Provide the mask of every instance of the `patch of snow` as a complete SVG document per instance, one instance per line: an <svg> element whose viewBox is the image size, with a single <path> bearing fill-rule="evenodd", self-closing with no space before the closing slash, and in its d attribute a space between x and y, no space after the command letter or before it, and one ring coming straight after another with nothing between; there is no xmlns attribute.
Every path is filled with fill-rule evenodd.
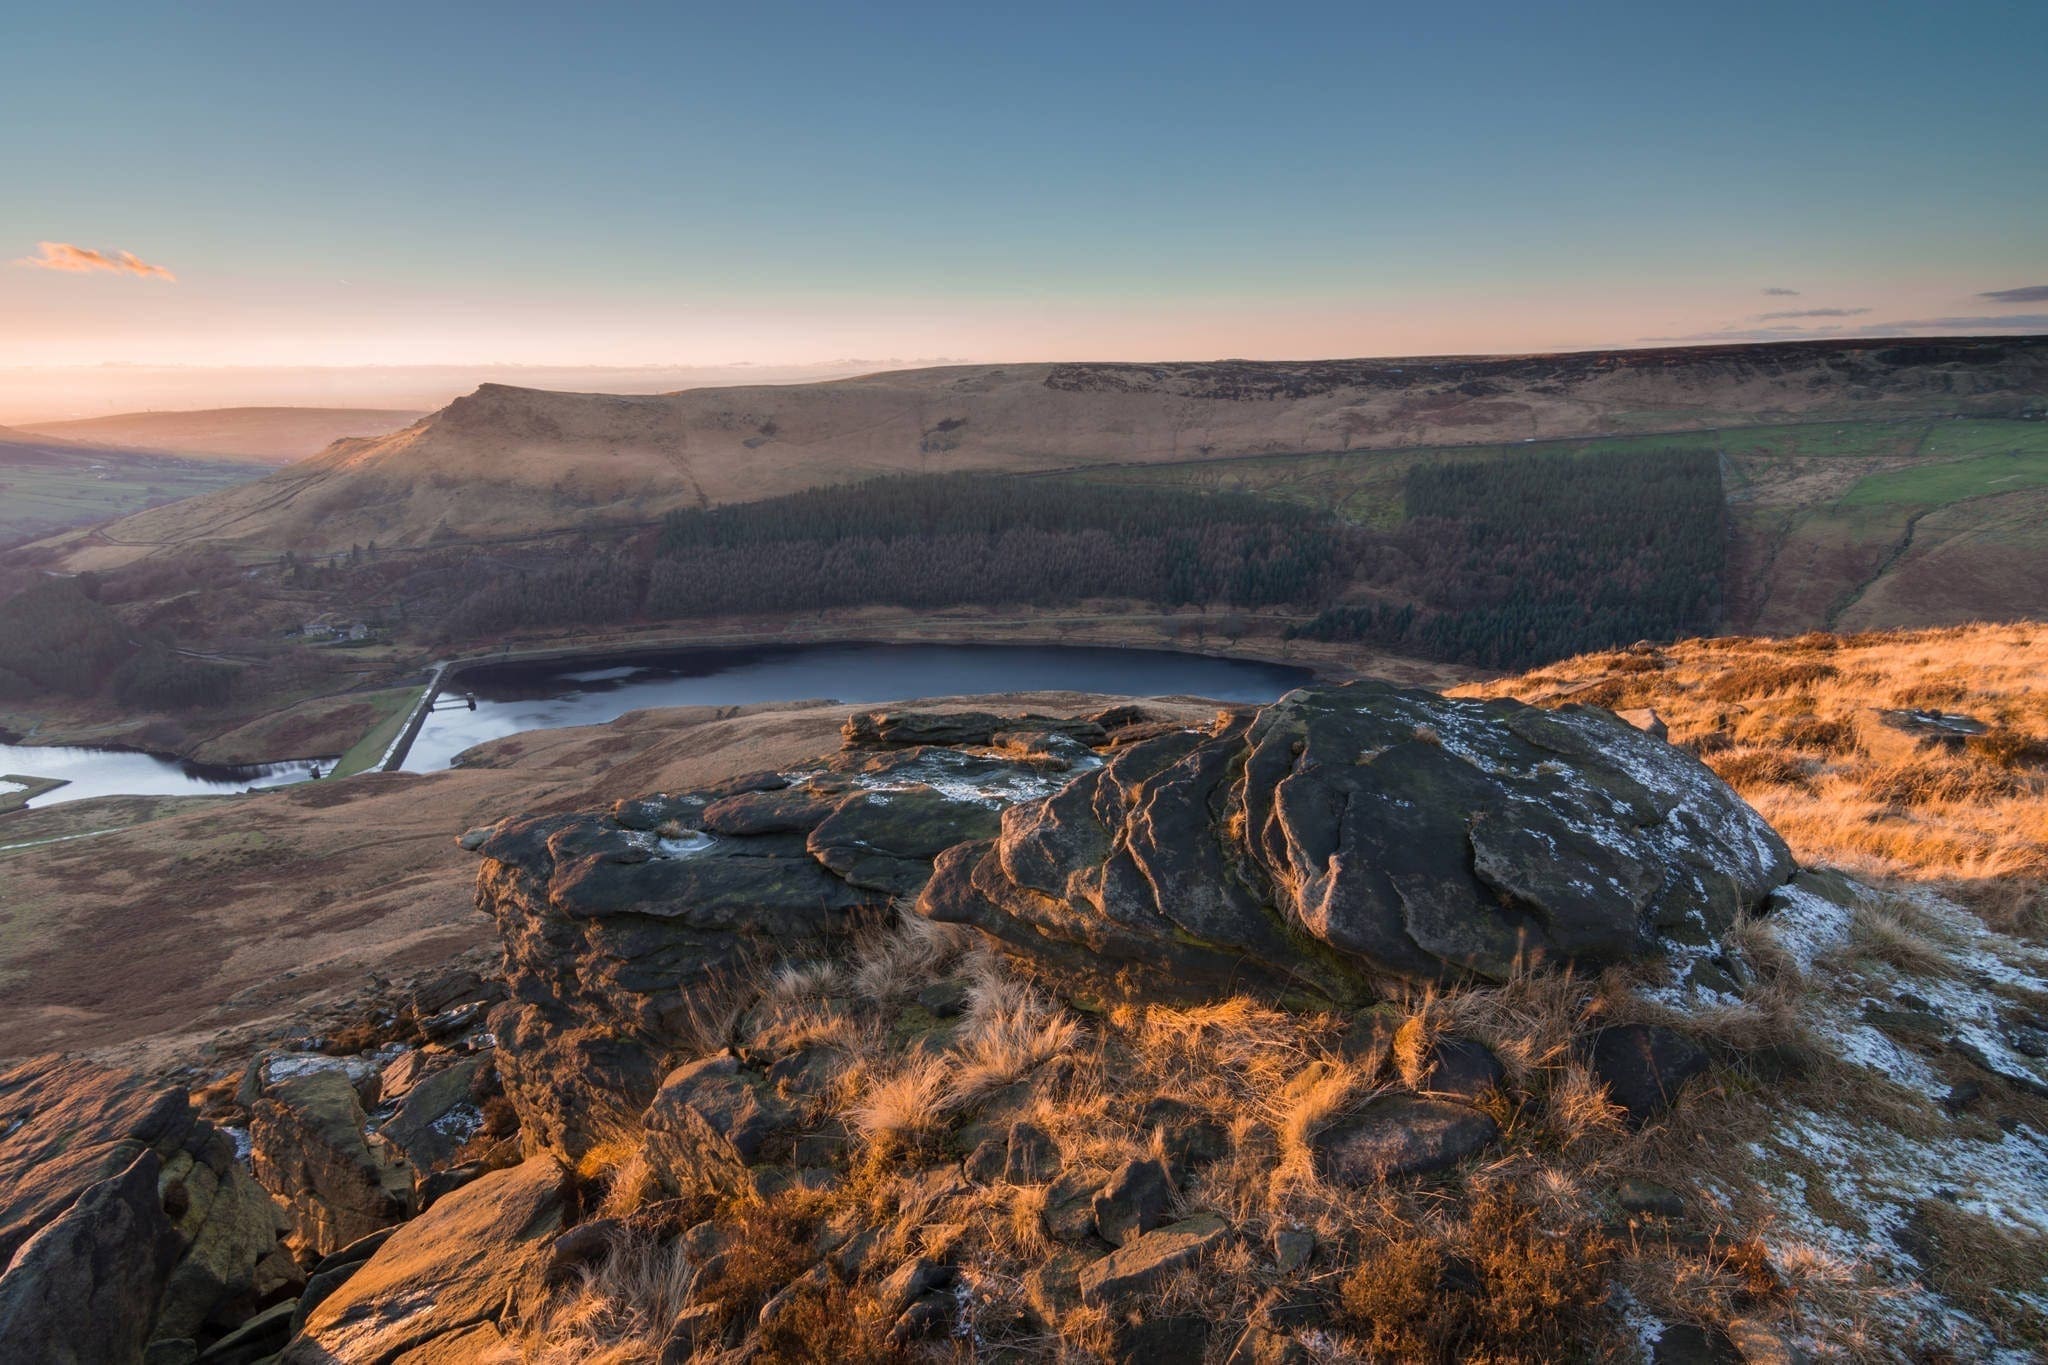
<svg viewBox="0 0 2048 1365"><path fill-rule="evenodd" d="M862 774L853 778L855 785L871 794L885 794L926 788L951 801L997 809L1027 801L1042 799L1061 791L1081 770L1101 764L1099 759L1085 765L1077 762L1063 772L1012 766L985 771L985 761L949 750L931 752L910 763L884 774Z"/></svg>
<svg viewBox="0 0 2048 1365"><path fill-rule="evenodd" d="M1789 883L1774 891L1765 925L1773 940L1794 959L1802 973L1810 973L1817 958L1827 951L1847 941L1853 916L1850 909L1794 883Z"/></svg>
<svg viewBox="0 0 2048 1365"><path fill-rule="evenodd" d="M1669 1325L1645 1308L1625 1286L1617 1284L1611 1288L1610 1301L1619 1314L1625 1331L1633 1340L1637 1348L1636 1359L1646 1365L1655 1359L1656 1349Z"/></svg>
<svg viewBox="0 0 2048 1365"><path fill-rule="evenodd" d="M361 1081L378 1070L375 1059L357 1056L340 1057L317 1053L283 1053L270 1055L263 1063L262 1076L265 1084L272 1085L295 1078L324 1071L341 1071L352 1083Z"/></svg>
<svg viewBox="0 0 2048 1365"><path fill-rule="evenodd" d="M253 1146L251 1135L247 1128L235 1126L222 1126L218 1130L229 1139L233 1147L235 1160L243 1165L248 1163Z"/></svg>
<svg viewBox="0 0 2048 1365"><path fill-rule="evenodd" d="M471 1136L482 1126L483 1116L480 1110L474 1106L466 1104L458 1104L430 1124L433 1130L443 1135L465 1140Z"/></svg>
<svg viewBox="0 0 2048 1365"><path fill-rule="evenodd" d="M2048 1138L2024 1125L1992 1142L1961 1136L1914 1139L1855 1114L1827 1114L1792 1108L1781 1114L1769 1138L1751 1145L1753 1178L1762 1197L1762 1240L1777 1259L1794 1248L1812 1249L1842 1262L1867 1264L1885 1273L1896 1289L1878 1301L1878 1309L1903 1330L1936 1322L1946 1330L1982 1338L1983 1325L1912 1279L1920 1267L1898 1239L1919 1200L1932 1197L2024 1236L2048 1236ZM1791 1166L1805 1161L1824 1197L1816 1202L1808 1177ZM1846 1210L1862 1227L1850 1226L1836 1210Z"/></svg>
<svg viewBox="0 0 2048 1365"><path fill-rule="evenodd" d="M1814 1029L1843 1060L1872 1071L1929 1099L1937 1099L1947 1092L1948 1087L1927 1063L1873 1026L1829 1012L1814 1019Z"/></svg>

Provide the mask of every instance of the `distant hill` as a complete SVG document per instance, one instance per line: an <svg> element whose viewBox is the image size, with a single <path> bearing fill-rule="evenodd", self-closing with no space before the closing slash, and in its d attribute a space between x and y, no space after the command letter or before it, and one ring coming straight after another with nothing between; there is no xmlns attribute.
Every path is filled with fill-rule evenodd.
<svg viewBox="0 0 2048 1365"><path fill-rule="evenodd" d="M262 467L245 462L207 461L173 453L88 444L0 426L0 548L100 522L184 498L229 488L261 475Z"/></svg>
<svg viewBox="0 0 2048 1365"><path fill-rule="evenodd" d="M242 407L186 411L149 411L37 424L25 429L35 435L99 444L149 448L215 460L241 460L265 464L286 464L317 453L341 438L379 435L410 424L423 414L416 411L340 408L275 407Z"/></svg>
<svg viewBox="0 0 2048 1365"><path fill-rule="evenodd" d="M1706 429L1735 425L1953 413L2010 417L2039 408L2048 389L2048 337L1841 341L1522 356L1323 361L972 365L896 372L815 384L704 389L652 396L573 394L488 385L398 432L337 442L317 456L243 487L128 517L60 547L72 568L103 567L198 543L251 552L335 550L373 541L391 547L647 522L672 509L743 501L885 473L1044 469Z"/></svg>

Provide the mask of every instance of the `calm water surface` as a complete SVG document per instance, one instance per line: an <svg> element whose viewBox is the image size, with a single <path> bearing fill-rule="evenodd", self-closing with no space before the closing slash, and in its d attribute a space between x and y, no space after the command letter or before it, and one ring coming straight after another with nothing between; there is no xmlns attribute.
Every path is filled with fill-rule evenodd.
<svg viewBox="0 0 2048 1365"><path fill-rule="evenodd" d="M402 767L410 771L439 771L470 746L521 731L603 723L638 709L699 704L720 705L827 698L852 703L1027 690L1071 690L1130 696L1190 695L1235 702L1267 702L1310 680L1308 670L1264 662L1210 658L1168 651L1048 646L899 645L827 645L700 650L625 659L479 667L461 673L422 728ZM465 692L477 700L474 712L460 702Z"/></svg>
<svg viewBox="0 0 2048 1365"><path fill-rule="evenodd" d="M205 765L140 753L84 748L66 748L0 744L0 796L18 788L5 780L6 774L65 780L66 784L29 801L33 809L97 796L221 794L292 783L307 778L312 760L249 766ZM318 760L322 772L332 767L332 759Z"/></svg>

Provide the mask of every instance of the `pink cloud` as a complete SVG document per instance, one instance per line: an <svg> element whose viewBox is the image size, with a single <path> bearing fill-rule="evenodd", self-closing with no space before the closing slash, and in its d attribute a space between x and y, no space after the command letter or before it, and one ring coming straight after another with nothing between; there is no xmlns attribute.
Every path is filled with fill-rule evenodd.
<svg viewBox="0 0 2048 1365"><path fill-rule="evenodd" d="M105 252L62 242L41 241L38 256L18 258L13 264L35 268L76 273L86 273L102 271L157 278L174 283L176 276L167 268L146 262L126 251Z"/></svg>

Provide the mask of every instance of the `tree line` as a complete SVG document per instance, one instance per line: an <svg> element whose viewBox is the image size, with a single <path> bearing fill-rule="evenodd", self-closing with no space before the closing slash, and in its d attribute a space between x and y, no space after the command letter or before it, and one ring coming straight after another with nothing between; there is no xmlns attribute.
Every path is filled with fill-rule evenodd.
<svg viewBox="0 0 2048 1365"><path fill-rule="evenodd" d="M1367 559L1368 581L1393 600L1329 606L1297 634L1321 640L1356 640L1429 657L1495 668L1518 668L1645 638L1668 638L1712 632L1720 622L1727 519L1716 455L1697 451L1528 455L1483 462L1419 464L1408 470L1403 489L1405 521L1379 537Z"/></svg>

